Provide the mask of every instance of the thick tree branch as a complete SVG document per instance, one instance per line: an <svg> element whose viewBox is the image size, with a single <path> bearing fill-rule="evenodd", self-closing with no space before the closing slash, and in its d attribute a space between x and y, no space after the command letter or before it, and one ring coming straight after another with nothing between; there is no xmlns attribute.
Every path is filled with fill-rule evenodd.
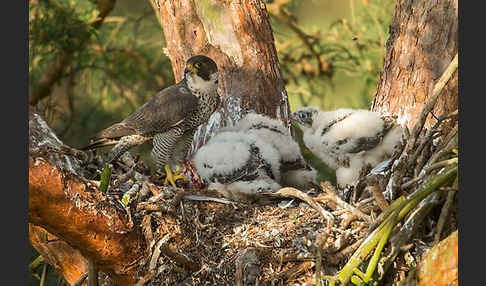
<svg viewBox="0 0 486 286"><path fill-rule="evenodd" d="M101 270L109 274L114 280L123 285L128 285L133 283L134 272L136 263L143 253L144 247L143 237L138 229L132 230L127 227L127 219L125 215L110 205L103 194L95 189L88 190L85 184L69 178L67 173L59 170L42 158L35 158L29 157L29 221L33 224L41 226L51 233L70 243L73 247L81 252L83 256L94 260Z"/></svg>
<svg viewBox="0 0 486 286"><path fill-rule="evenodd" d="M87 259L95 261L100 270L108 274L118 283L122 285L132 285L138 260L142 258L145 248L143 236L139 228L131 229L128 225L128 219L125 212L114 207L102 192L86 183L79 170L80 163L78 159L68 152L68 147L62 144L41 118L31 110L29 125L29 223L40 226L52 234L67 242Z"/></svg>

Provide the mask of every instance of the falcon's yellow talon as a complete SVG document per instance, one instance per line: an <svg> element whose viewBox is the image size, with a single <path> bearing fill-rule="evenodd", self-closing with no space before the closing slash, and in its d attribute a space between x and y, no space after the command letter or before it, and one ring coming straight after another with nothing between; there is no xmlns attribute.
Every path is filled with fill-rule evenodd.
<svg viewBox="0 0 486 286"><path fill-rule="evenodd" d="M181 173L183 169L182 167L178 167L180 168L174 172L173 173L171 169L169 164L165 165L166 177L164 183L164 185L168 185L169 183L174 187L176 187L175 181L179 179L183 179L182 180L187 182L189 180L182 174Z"/></svg>

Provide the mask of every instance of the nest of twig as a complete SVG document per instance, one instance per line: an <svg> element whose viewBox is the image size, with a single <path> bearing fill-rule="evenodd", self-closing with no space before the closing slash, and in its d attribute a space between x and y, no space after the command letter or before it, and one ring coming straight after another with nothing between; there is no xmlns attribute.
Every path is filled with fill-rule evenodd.
<svg viewBox="0 0 486 286"><path fill-rule="evenodd" d="M300 285L344 285L348 283L363 285L376 281L388 285L398 285L415 268L427 250L457 228L456 192L457 188L457 150L458 144L457 111L437 118L437 123L428 130L423 128L426 117L433 108L442 88L455 70L453 66L446 72L431 96L413 130L407 134L406 143L396 155L361 178L358 184L346 197L328 182L322 182L319 188L308 190L285 188L274 194L266 194L271 200L264 204L253 204L229 201L208 190L191 190L186 187L177 188L157 187L147 169L127 153L112 169L112 179L107 191L111 193L112 203L126 210L134 226L141 226L147 246L139 265L137 285L287 285L296 283ZM455 122L455 127L446 135L440 131L445 121ZM95 158L91 170L99 169L102 161Z"/></svg>

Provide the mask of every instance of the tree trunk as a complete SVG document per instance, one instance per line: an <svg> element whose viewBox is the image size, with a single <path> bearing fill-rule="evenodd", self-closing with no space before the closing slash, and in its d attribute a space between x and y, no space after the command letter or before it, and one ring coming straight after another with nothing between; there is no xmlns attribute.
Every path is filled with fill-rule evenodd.
<svg viewBox="0 0 486 286"><path fill-rule="evenodd" d="M168 0L159 2L158 7L160 14L163 31L166 39L168 55L171 59L173 70L176 80L180 80L183 73L185 61L190 57L197 54L203 54L209 56L217 63L219 70L219 92L223 99L221 110L215 113L207 125L203 125L195 136L195 149L204 143L213 128L230 125L239 119L242 111L251 109L259 113L265 114L280 119L288 125L289 106L287 96L275 47L273 35L264 1L257 0L245 1L196 1Z"/></svg>
<svg viewBox="0 0 486 286"><path fill-rule="evenodd" d="M379 82L372 109L379 112L398 116L398 122L412 129L423 107L431 95L435 84L452 60L458 50L458 0L450 0L429 1L425 0L414 1L408 0L398 0L396 5L392 24L390 28L390 36L386 45L386 53L383 71ZM458 109L458 78L457 70L442 92L432 112L436 116L450 113ZM429 116L424 127L428 128L436 122L434 118ZM450 129L450 125L445 129Z"/></svg>

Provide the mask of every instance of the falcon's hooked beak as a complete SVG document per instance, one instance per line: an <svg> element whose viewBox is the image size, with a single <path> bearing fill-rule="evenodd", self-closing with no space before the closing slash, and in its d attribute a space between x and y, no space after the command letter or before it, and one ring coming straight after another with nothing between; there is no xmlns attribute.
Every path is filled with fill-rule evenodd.
<svg viewBox="0 0 486 286"><path fill-rule="evenodd" d="M187 64L184 71L184 74L188 74L189 72L196 73L197 73L197 68L190 64Z"/></svg>

